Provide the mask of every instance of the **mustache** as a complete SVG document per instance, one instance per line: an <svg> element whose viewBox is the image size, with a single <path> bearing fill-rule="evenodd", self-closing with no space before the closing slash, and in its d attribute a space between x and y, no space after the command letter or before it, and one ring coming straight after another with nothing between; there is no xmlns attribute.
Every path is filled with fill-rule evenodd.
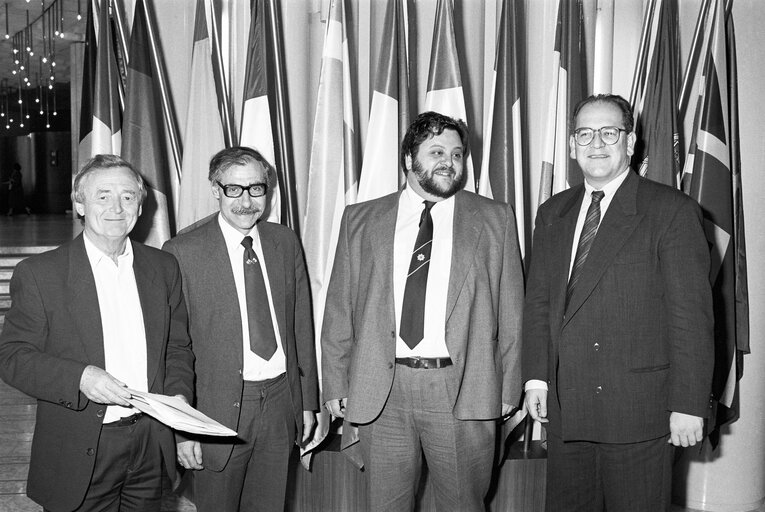
<svg viewBox="0 0 765 512"><path fill-rule="evenodd" d="M234 214L239 215L250 215L259 213L262 211L258 208L254 207L247 208L243 207L237 207L239 208L234 208L230 211Z"/></svg>

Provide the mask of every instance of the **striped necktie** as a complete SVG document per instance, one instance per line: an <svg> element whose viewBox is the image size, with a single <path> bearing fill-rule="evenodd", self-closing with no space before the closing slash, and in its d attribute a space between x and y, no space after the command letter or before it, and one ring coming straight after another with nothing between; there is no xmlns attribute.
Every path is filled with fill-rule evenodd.
<svg viewBox="0 0 765 512"><path fill-rule="evenodd" d="M567 308L577 283L580 277L588 254L598 229L601 215L600 208L600 202L605 195L603 191L593 191L591 197L591 203L588 208L584 225L579 240L574 263L568 283L566 294L565 308Z"/></svg>

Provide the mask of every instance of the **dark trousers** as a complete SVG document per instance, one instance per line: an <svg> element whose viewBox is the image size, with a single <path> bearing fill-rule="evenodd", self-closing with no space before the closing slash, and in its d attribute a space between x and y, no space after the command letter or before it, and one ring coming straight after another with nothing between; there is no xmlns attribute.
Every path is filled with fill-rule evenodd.
<svg viewBox="0 0 765 512"><path fill-rule="evenodd" d="M283 511L284 507L290 454L295 442L296 427L286 377L283 375L274 379L258 382L245 381L237 439L241 442L234 445L231 457L223 470L219 472L204 469L194 473L194 500L198 512Z"/></svg>
<svg viewBox="0 0 765 512"><path fill-rule="evenodd" d="M153 419L142 415L137 421L128 425L107 424L103 426L97 449L93 475L84 500L76 512L98 511L103 512L151 512L160 510L162 485L162 472L163 464L160 446L152 427Z"/></svg>
<svg viewBox="0 0 765 512"><path fill-rule="evenodd" d="M619 444L584 442L564 442L558 437L548 433L547 488L546 512L655 512L668 511L671 503L671 468L674 449L667 441L667 437L637 443Z"/></svg>
<svg viewBox="0 0 765 512"><path fill-rule="evenodd" d="M492 470L496 429L496 421L465 421L454 418L452 403L446 393L446 380L455 367L439 369L413 369L397 364L391 393L381 414L373 423L359 426L359 434L369 489L370 511L400 511L413 510L424 455L434 487L437 511L484 511L483 501L489 487Z"/></svg>

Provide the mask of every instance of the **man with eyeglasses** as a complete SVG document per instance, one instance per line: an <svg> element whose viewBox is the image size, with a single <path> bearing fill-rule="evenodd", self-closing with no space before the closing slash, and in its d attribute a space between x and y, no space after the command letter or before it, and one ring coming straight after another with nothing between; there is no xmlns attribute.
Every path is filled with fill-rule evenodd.
<svg viewBox="0 0 765 512"><path fill-rule="evenodd" d="M165 244L164 249L177 257L182 271L184 293L189 312L189 330L196 359L196 408L239 433L235 440L198 437L178 439L178 462L185 468L194 470L193 499L198 511L283 510L290 454L296 443L306 443L312 434L318 402L318 385L308 281L302 248L296 234L285 226L261 220L275 179L275 171L259 152L244 146L221 150L210 161L209 180L220 210Z"/></svg>
<svg viewBox="0 0 765 512"><path fill-rule="evenodd" d="M700 206L683 193L640 177L629 166L636 140L630 104L618 95L594 95L582 101L574 110L570 152L584 172L584 184L557 194L538 208L526 297L523 330L523 376L526 391L525 405L533 419L546 423L548 436L547 511L669 511L671 488L671 466L675 446L692 446L702 440L704 419L709 414L713 356L713 318L709 277L710 256L703 230Z"/></svg>

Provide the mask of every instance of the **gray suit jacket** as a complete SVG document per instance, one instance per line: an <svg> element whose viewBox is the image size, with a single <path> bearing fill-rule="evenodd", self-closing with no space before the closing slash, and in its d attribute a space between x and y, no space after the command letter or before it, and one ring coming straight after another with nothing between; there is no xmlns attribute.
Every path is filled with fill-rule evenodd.
<svg viewBox="0 0 765 512"><path fill-rule="evenodd" d="M709 277L710 257L698 204L683 193L640 177L630 170L630 174L618 189L600 225L568 309L564 308L574 231L584 191L583 184L551 197L538 210L524 313L523 380L536 379L548 382L548 429L565 440L625 443L655 439L668 433L670 410L704 417L709 413L713 354L713 317Z"/></svg>
<svg viewBox="0 0 765 512"><path fill-rule="evenodd" d="M457 370L455 378L447 384L447 391L454 404L453 413L457 419L491 419L501 416L501 402L517 406L521 392L520 369L520 324L523 295L523 277L512 207L461 190L455 197L453 244L445 323L447 348ZM396 337L398 330L393 294L393 247L399 192L376 200L350 206L345 209L328 293L322 332L323 400L348 397L346 419L355 423L368 423L375 419L384 406L393 381Z"/></svg>
<svg viewBox="0 0 765 512"><path fill-rule="evenodd" d="M73 510L81 503L90 482L106 406L91 401L78 389L81 376L87 364L104 368L103 334L95 281L87 256L82 235L55 250L25 259L16 268L11 283L12 308L8 311L0 340L0 378L38 400L37 415L27 487L28 496L50 510ZM153 248L133 242L135 276L144 319L147 348L147 372L149 392L173 395L180 394L192 399L193 361L187 330L187 319L178 266L173 258ZM152 426L157 432L166 465L173 481L175 476L175 443L169 428L153 420Z"/></svg>
<svg viewBox="0 0 765 512"><path fill-rule="evenodd" d="M243 388L242 371L243 362L242 323L234 278L224 239L217 219L219 214L214 214L198 224L196 228L182 234L167 242L163 249L176 256L180 264L189 316L189 330L196 359L196 408L234 430L238 429ZM288 384L297 431L302 434L302 411L318 409L317 371L309 287L301 245L294 232L285 226L261 221L258 226L282 344L286 356ZM229 439L202 439L204 467L218 471L225 467L234 446Z"/></svg>

